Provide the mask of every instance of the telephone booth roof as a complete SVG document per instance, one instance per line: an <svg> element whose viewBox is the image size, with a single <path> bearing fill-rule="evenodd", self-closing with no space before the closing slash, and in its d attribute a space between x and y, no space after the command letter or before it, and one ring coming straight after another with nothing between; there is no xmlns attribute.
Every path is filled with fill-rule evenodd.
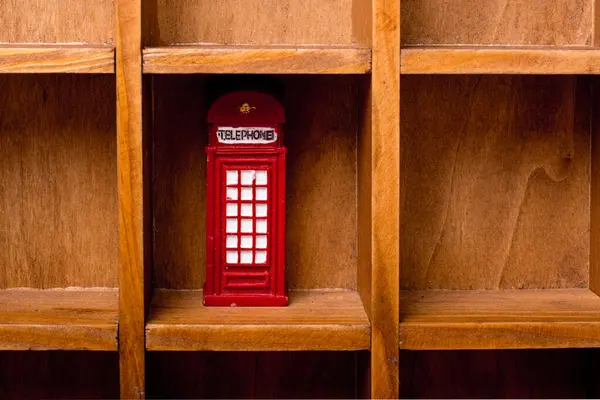
<svg viewBox="0 0 600 400"><path fill-rule="evenodd" d="M285 114L282 105L272 96L263 92L249 91L236 91L225 94L214 101L209 110L208 115L208 123L215 124L223 123L250 124L281 124L285 123Z"/></svg>

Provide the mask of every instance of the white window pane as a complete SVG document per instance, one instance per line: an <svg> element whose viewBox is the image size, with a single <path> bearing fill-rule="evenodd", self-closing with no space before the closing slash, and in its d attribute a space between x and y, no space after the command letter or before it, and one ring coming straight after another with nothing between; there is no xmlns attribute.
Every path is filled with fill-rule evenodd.
<svg viewBox="0 0 600 400"><path fill-rule="evenodd" d="M267 233L267 220L265 219L257 219L256 222L256 232L259 233Z"/></svg>
<svg viewBox="0 0 600 400"><path fill-rule="evenodd" d="M266 185L267 183L267 171L256 171L256 178L255 176L256 185Z"/></svg>
<svg viewBox="0 0 600 400"><path fill-rule="evenodd" d="M238 189L236 188L227 188L226 193L227 200L237 200L238 198Z"/></svg>
<svg viewBox="0 0 600 400"><path fill-rule="evenodd" d="M253 244L253 237L249 235L245 236L241 236L241 248L247 248L245 249L252 248Z"/></svg>
<svg viewBox="0 0 600 400"><path fill-rule="evenodd" d="M238 237L235 235L228 235L226 239L226 247L229 248L237 248L238 241Z"/></svg>
<svg viewBox="0 0 600 400"><path fill-rule="evenodd" d="M266 262L267 260L267 252L265 251L258 251L256 252L255 253L255 263L257 264L261 264Z"/></svg>
<svg viewBox="0 0 600 400"><path fill-rule="evenodd" d="M252 262L252 251L241 251L241 256L240 263L243 264L251 264Z"/></svg>
<svg viewBox="0 0 600 400"><path fill-rule="evenodd" d="M237 208L238 208L236 203L227 203L226 208L226 215L229 216L237 216Z"/></svg>
<svg viewBox="0 0 600 400"><path fill-rule="evenodd" d="M241 200L252 200L253 198L253 196L252 191L253 193L253 189L252 187L248 187L248 188L245 187L241 189Z"/></svg>
<svg viewBox="0 0 600 400"><path fill-rule="evenodd" d="M267 204L261 203L263 204L256 204L256 216L259 217L266 217L267 215Z"/></svg>
<svg viewBox="0 0 600 400"><path fill-rule="evenodd" d="M266 249L267 247L267 236L265 235L260 235L256 236L256 248L261 249Z"/></svg>
<svg viewBox="0 0 600 400"><path fill-rule="evenodd" d="M244 203L242 204L241 205L241 216L246 216L250 217L253 215L252 204Z"/></svg>
<svg viewBox="0 0 600 400"><path fill-rule="evenodd" d="M237 185L238 183L238 171L227 171L226 174L226 179L227 185Z"/></svg>
<svg viewBox="0 0 600 400"><path fill-rule="evenodd" d="M238 252L236 251L227 251L226 254L226 262L231 264L235 264L238 263Z"/></svg>
<svg viewBox="0 0 600 400"><path fill-rule="evenodd" d="M242 219L241 222L241 232L246 233L251 233L253 232L252 219Z"/></svg>
<svg viewBox="0 0 600 400"><path fill-rule="evenodd" d="M237 219L233 218L228 218L226 221L226 232L229 233L237 233L238 225L237 223Z"/></svg>
<svg viewBox="0 0 600 400"><path fill-rule="evenodd" d="M263 201L267 200L267 188L262 187L258 187L257 189L256 187L256 200L263 200Z"/></svg>
<svg viewBox="0 0 600 400"><path fill-rule="evenodd" d="M255 175L255 171L253 170L246 170L241 172L241 181L242 185L252 185L254 180Z"/></svg>

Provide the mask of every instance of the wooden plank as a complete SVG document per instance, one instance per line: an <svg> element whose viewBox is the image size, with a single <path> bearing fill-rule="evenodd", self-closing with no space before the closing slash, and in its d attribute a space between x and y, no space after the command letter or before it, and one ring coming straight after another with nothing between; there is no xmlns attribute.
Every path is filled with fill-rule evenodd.
<svg viewBox="0 0 600 400"><path fill-rule="evenodd" d="M279 44L352 44L352 0L340 0L324 2L320 0L257 0L250 2L243 0L223 0L216 2L212 0L181 0L175 3L171 0L157 0L155 8L156 27L153 31L152 44L158 46L173 44L241 44L256 45Z"/></svg>
<svg viewBox="0 0 600 400"><path fill-rule="evenodd" d="M402 81L402 111L401 239L402 288L410 290L452 289L460 290L487 289L587 288L589 280L590 228L590 123L589 88L574 76L403 76Z"/></svg>
<svg viewBox="0 0 600 400"><path fill-rule="evenodd" d="M348 291L290 291L290 305L286 307L258 307L254 308L234 307L203 307L202 302L202 291L159 291L155 294L146 330L148 350L201 350L242 351L305 350L361 350L369 348L370 332L370 325L357 292Z"/></svg>
<svg viewBox="0 0 600 400"><path fill-rule="evenodd" d="M590 83L592 89L591 120L591 137L590 200L590 253L589 288L600 296L600 122L598 118L600 110L600 85L595 77Z"/></svg>
<svg viewBox="0 0 600 400"><path fill-rule="evenodd" d="M352 33L354 40L361 45L366 46L370 48L372 43L373 17L372 19L373 10L372 0L352 0Z"/></svg>
<svg viewBox="0 0 600 400"><path fill-rule="evenodd" d="M0 350L117 350L117 321L118 291L109 289L97 290L0 290Z"/></svg>
<svg viewBox="0 0 600 400"><path fill-rule="evenodd" d="M119 341L120 367L120 394L122 398L133 398L140 399L145 397L145 360L144 330L145 318L144 277L144 211L149 214L150 210L144 210L144 165L142 120L141 11L141 0L116 0L117 40L116 52L117 68L117 141L119 188L120 284L120 318Z"/></svg>
<svg viewBox="0 0 600 400"><path fill-rule="evenodd" d="M230 46L203 46L199 47L179 46L148 48L143 51L144 63L144 73L180 74L185 73L250 73L273 74L361 74L370 72L370 49L365 48L341 47L298 47L292 48L284 46L262 47Z"/></svg>
<svg viewBox="0 0 600 400"><path fill-rule="evenodd" d="M414 291L402 293L401 307L400 347L404 349L422 350L441 349L491 349L600 347L600 297L587 289L555 289L548 290L474 291Z"/></svg>
<svg viewBox="0 0 600 400"><path fill-rule="evenodd" d="M430 45L455 44L462 45L479 44L572 46L590 45L592 41L593 0L540 0L534 1L508 0L402 0L403 16L402 20L403 44Z"/></svg>
<svg viewBox="0 0 600 400"><path fill-rule="evenodd" d="M473 48L433 47L431 48L406 48L402 50L402 60L401 73L406 74L548 74L554 75L567 74L600 74L600 50L589 49L545 48L501 48L495 47Z"/></svg>
<svg viewBox="0 0 600 400"><path fill-rule="evenodd" d="M114 73L114 49L109 47L66 46L60 47L38 46L20 47L9 46L0 46L0 73Z"/></svg>
<svg viewBox="0 0 600 400"><path fill-rule="evenodd" d="M44 0L9 0L0 2L0 43L48 43L109 44L114 43L115 31L114 14L114 0L79 0L75 1L63 0L48 1Z"/></svg>
<svg viewBox="0 0 600 400"><path fill-rule="evenodd" d="M357 233L356 138L358 121L357 92L357 77L353 76L301 76L278 77L285 91L284 100L287 121L284 142L288 146L287 169L286 276L290 289L314 289L331 288L357 290ZM205 195L206 159L204 151L207 138L206 111L207 77L189 75L165 76L154 76L155 147L154 156L154 218L155 222L154 267L156 287L170 289L201 289L205 279Z"/></svg>
<svg viewBox="0 0 600 400"><path fill-rule="evenodd" d="M0 248L0 288L28 287L41 289L67 287L116 287L118 283L118 240L117 219L115 125L115 86L113 77L105 75L28 75L0 75Z"/></svg>
<svg viewBox="0 0 600 400"><path fill-rule="evenodd" d="M373 6L372 102L372 132L371 180L372 184L372 251L371 310L372 333L371 352L371 398L398 398L398 368L399 268L400 178L400 2L396 0L375 0Z"/></svg>

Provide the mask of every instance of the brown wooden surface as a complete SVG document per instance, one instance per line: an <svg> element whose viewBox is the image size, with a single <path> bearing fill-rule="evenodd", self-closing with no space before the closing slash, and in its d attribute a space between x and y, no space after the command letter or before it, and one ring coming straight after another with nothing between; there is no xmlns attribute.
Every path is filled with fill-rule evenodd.
<svg viewBox="0 0 600 400"><path fill-rule="evenodd" d="M487 289L584 288L588 286L590 218L589 165L589 97L585 86L577 85L576 77L518 77L512 76L454 77L403 77L402 102L402 119L401 230L402 257L401 284L404 289Z"/></svg>
<svg viewBox="0 0 600 400"><path fill-rule="evenodd" d="M403 292L401 298L400 347L406 349L426 350L437 349L476 349L600 347L600 297L586 289L556 289L549 290L475 291L425 291Z"/></svg>
<svg viewBox="0 0 600 400"><path fill-rule="evenodd" d="M110 47L70 46L0 46L0 73L114 73L114 49Z"/></svg>
<svg viewBox="0 0 600 400"><path fill-rule="evenodd" d="M586 49L551 48L483 47L459 47L415 47L402 49L402 65L401 70L403 74L549 74L553 75L568 74L600 74L600 50Z"/></svg>
<svg viewBox="0 0 600 400"><path fill-rule="evenodd" d="M117 287L116 157L115 142L114 79L108 76L58 75L1 75L0 80L0 244L0 288L26 287L49 288L74 286L83 287Z"/></svg>
<svg viewBox="0 0 600 400"><path fill-rule="evenodd" d="M114 0L79 0L75 1L63 0L3 0L0 4L0 43L81 43L106 44L114 42Z"/></svg>
<svg viewBox="0 0 600 400"><path fill-rule="evenodd" d="M402 26L402 44L422 44L426 45L449 44L502 44L525 45L590 45L592 41L593 0L539 0L535 1L503 0L404 0L402 4L403 11Z"/></svg>
<svg viewBox="0 0 600 400"><path fill-rule="evenodd" d="M400 397L405 398L513 398L517 399L534 398L597 398L600 393L595 365L599 354L597 350L570 349L572 350L539 350L463 351L427 351L423 352L401 351L401 374Z"/></svg>
<svg viewBox="0 0 600 400"><path fill-rule="evenodd" d="M290 292L290 305L286 307L203 307L202 302L202 291L159 291L155 293L146 331L147 349L152 350L219 350L223 351L240 350L244 351L261 350L363 350L369 348L370 334L370 324L357 293L349 291L298 291Z"/></svg>
<svg viewBox="0 0 600 400"><path fill-rule="evenodd" d="M119 328L120 394L122 398L145 398L145 359L144 326L145 322L144 251L144 212L151 213L151 209L144 209L144 164L150 163L143 155L144 145L142 126L142 77L141 54L141 0L117 0L116 6L117 38L116 48L117 106L117 138L119 189L119 214L120 313Z"/></svg>
<svg viewBox="0 0 600 400"><path fill-rule="evenodd" d="M590 213L590 261L589 284L590 289L600 296L600 121L597 119L600 111L600 85L597 77L595 77L587 81L591 86L592 95L591 120L591 161L590 180L591 184Z"/></svg>
<svg viewBox="0 0 600 400"><path fill-rule="evenodd" d="M370 49L349 46L343 47L300 47L278 46L265 47L249 46L170 46L144 49L144 73L166 74L197 73L250 73L273 74L361 74L370 72L371 54Z"/></svg>
<svg viewBox="0 0 600 400"><path fill-rule="evenodd" d="M372 191L371 207L372 227L372 255L371 300L370 311L372 326L371 359L371 398L398 398L398 347L397 343L399 306L399 239L400 159L400 2L396 0L375 0L373 4L372 95L371 103L372 111L371 173Z"/></svg>
<svg viewBox="0 0 600 400"><path fill-rule="evenodd" d="M148 398L194 398L273 398L290 399L315 398L319 399L334 398L360 398L363 391L363 383L360 374L368 360L368 352L152 352L148 354L149 363L148 374Z"/></svg>
<svg viewBox="0 0 600 400"><path fill-rule="evenodd" d="M290 289L339 288L356 290L356 148L357 112L357 78L349 76L280 77L285 86L284 104L287 114L285 143L288 147L287 170L286 273ZM154 268L156 287L171 289L201 289L205 279L205 193L206 159L204 151L207 136L206 117L206 90L203 78L194 76L156 76L154 84L155 141L154 158Z"/></svg>
<svg viewBox="0 0 600 400"><path fill-rule="evenodd" d="M283 0L274 2L270 0L249 1L239 0L223 0L216 2L209 0L152 0L150 17L155 17L151 38L146 38L145 43L159 46L170 44L274 44L349 44L353 43L352 32L352 0L323 1L317 0Z"/></svg>
<svg viewBox="0 0 600 400"><path fill-rule="evenodd" d="M0 397L4 400L41 399L114 399L119 397L118 375L118 352L60 351L28 352L24 351L2 351L0 355Z"/></svg>
<svg viewBox="0 0 600 400"><path fill-rule="evenodd" d="M113 289L95 290L0 290L0 350L117 350L117 305L118 291Z"/></svg>
<svg viewBox="0 0 600 400"><path fill-rule="evenodd" d="M373 32L373 5L371 0L352 0L352 12L351 16L352 20L352 31L353 41L361 45L371 48Z"/></svg>

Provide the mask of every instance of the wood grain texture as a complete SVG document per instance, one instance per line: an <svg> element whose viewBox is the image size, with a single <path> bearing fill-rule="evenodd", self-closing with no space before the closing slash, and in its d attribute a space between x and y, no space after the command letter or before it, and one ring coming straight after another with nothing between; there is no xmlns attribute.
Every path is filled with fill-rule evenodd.
<svg viewBox="0 0 600 400"><path fill-rule="evenodd" d="M0 397L5 400L40 399L115 399L119 397L118 374L118 352L60 351L5 351L0 353Z"/></svg>
<svg viewBox="0 0 600 400"><path fill-rule="evenodd" d="M59 47L28 47L0 46L0 73L114 73L114 49L110 47L69 46Z"/></svg>
<svg viewBox="0 0 600 400"><path fill-rule="evenodd" d="M421 44L425 45L458 44L550 45L554 46L577 45L590 45L592 41L593 17L592 0L544 0L523 2L519 0L403 0L402 37L403 44Z"/></svg>
<svg viewBox="0 0 600 400"><path fill-rule="evenodd" d="M587 82L591 87L592 96L591 115L591 152L590 185L590 257L589 288L600 296L600 161L600 121L597 119L600 111L600 84L595 76Z"/></svg>
<svg viewBox="0 0 600 400"><path fill-rule="evenodd" d="M117 350L117 322L118 290L0 290L0 350Z"/></svg>
<svg viewBox="0 0 600 400"><path fill-rule="evenodd" d="M114 89L114 80L109 76L57 75L0 75L0 82L0 209L0 288L28 287L41 289L72 286L85 287L117 287L117 218Z"/></svg>
<svg viewBox="0 0 600 400"><path fill-rule="evenodd" d="M146 331L147 350L217 350L221 351L326 350L361 350L368 349L370 344L370 325L357 292L348 291L290 291L290 305L286 307L203 307L202 302L202 291L159 291L155 293Z"/></svg>
<svg viewBox="0 0 600 400"><path fill-rule="evenodd" d="M403 77L402 101L403 115L402 125L401 226L401 282L404 289L497 289L584 288L588 286L590 218L589 209L590 150L588 90L573 77L461 76L443 77Z"/></svg>
<svg viewBox="0 0 600 400"><path fill-rule="evenodd" d="M330 288L356 289L356 172L357 78L350 76L296 76L280 78L285 87L284 105L287 113L285 143L288 147L287 172L286 271L289 289L307 289ZM205 193L206 159L204 151L207 136L205 83L202 77L186 76L155 76L155 100L154 213L155 237L154 250L156 287L171 289L201 289L205 279Z"/></svg>
<svg viewBox="0 0 600 400"><path fill-rule="evenodd" d="M399 276L400 174L400 3L396 0L374 0L373 7L372 104L372 120L371 166L372 198L371 202L372 234L371 318L372 326L371 361L371 398L398 398L398 347L397 343L399 315Z"/></svg>
<svg viewBox="0 0 600 400"><path fill-rule="evenodd" d="M0 4L0 43L74 43L105 44L114 43L114 15L114 0L56 0L52 1L40 0L3 0Z"/></svg>
<svg viewBox="0 0 600 400"><path fill-rule="evenodd" d="M175 44L247 44L251 45L282 44L353 44L352 31L352 0L337 0L324 2L319 0L283 0L279 1L263 0L249 2L242 0L222 0L216 3L210 0L152 0L150 6L153 10L157 22L154 26L153 35L149 42L156 46Z"/></svg>
<svg viewBox="0 0 600 400"><path fill-rule="evenodd" d="M400 398L423 398L472 399L495 398L515 399L552 398L596 398L598 392L593 388L597 383L597 374L594 364L599 350L580 349L554 350L509 350L487 351L401 351L401 368L402 384L400 390Z"/></svg>
<svg viewBox="0 0 600 400"><path fill-rule="evenodd" d="M403 292L401 299L400 347L406 349L487 349L600 347L600 297L586 289L555 289L548 290L474 291L425 291Z"/></svg>
<svg viewBox="0 0 600 400"><path fill-rule="evenodd" d="M373 17L373 5L371 0L352 0L352 35L355 41L360 44L370 48L372 43Z"/></svg>
<svg viewBox="0 0 600 400"><path fill-rule="evenodd" d="M360 398L362 386L358 375L361 369L367 364L368 352L303 352L149 352L148 357L148 398L208 399L229 398L235 399L254 398L285 399L301 399Z"/></svg>
<svg viewBox="0 0 600 400"><path fill-rule="evenodd" d="M371 50L366 48L340 47L279 47L211 46L192 47L188 46L174 46L170 47L148 48L143 51L144 63L144 73L164 74L219 73L249 73L272 74L361 74L370 72Z"/></svg>
<svg viewBox="0 0 600 400"><path fill-rule="evenodd" d="M145 313L145 270L144 232L148 228L144 223L144 212L149 213L152 209L145 209L144 193L144 166L151 161L144 158L144 142L142 128L142 76L141 53L141 0L117 0L116 7L117 37L116 51L117 103L117 130L119 218L120 312L119 340L120 382L120 394L122 398L131 398L140 399L145 397L145 352L144 335Z"/></svg>
<svg viewBox="0 0 600 400"><path fill-rule="evenodd" d="M407 48L402 50L402 60L401 73L406 74L537 74L541 75L580 74L600 74L600 51L591 49L543 48L501 48L497 47L481 48L429 47L431 48Z"/></svg>

